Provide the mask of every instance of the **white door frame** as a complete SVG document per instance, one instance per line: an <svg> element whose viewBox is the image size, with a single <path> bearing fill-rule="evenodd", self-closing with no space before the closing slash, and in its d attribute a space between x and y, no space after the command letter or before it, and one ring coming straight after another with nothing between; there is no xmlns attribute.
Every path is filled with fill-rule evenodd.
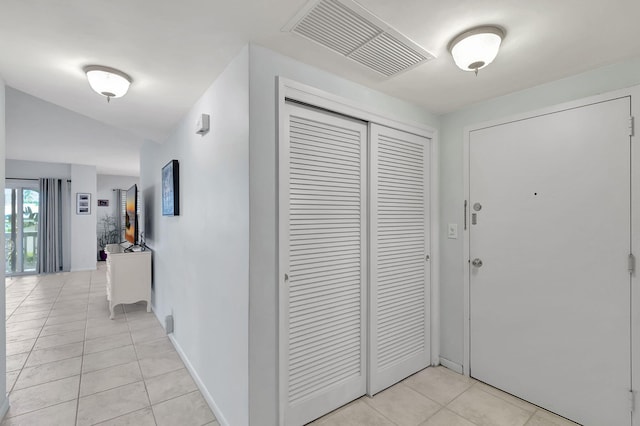
<svg viewBox="0 0 640 426"><path fill-rule="evenodd" d="M570 109L623 97L631 96L631 108L630 115L640 119L640 86L631 87L552 106L511 116L467 126L463 129L463 174L464 198L466 202L465 215L467 226L463 228L463 250L462 257L464 276L464 286L463 290L464 306L463 373L470 376L470 270L469 266L470 230L468 225L471 215L469 179L470 173L470 132L473 131ZM631 277L632 294L631 299L632 333L631 337L632 359L640 354L640 286L640 275L637 270ZM632 172L631 177L631 199L632 217L639 217L640 207L640 149L635 149L638 139L636 131L631 138L631 155ZM636 410L633 416L633 426L640 426L640 414L638 409L637 394L640 387L640 366L636 365L632 370L633 374L632 380L636 403ZM631 248L636 258L640 258L640 227L637 221L632 221L631 230Z"/></svg>
<svg viewBox="0 0 640 426"><path fill-rule="evenodd" d="M278 146L282 146L283 130L287 124L283 113L286 99L290 99L366 121L372 122L403 131L425 137L431 140L430 189L430 204L431 230L430 248L431 276L430 309L431 365L439 365L440 353L439 344L440 336L439 291L439 203L438 134L437 130L425 125L391 117L390 114L382 113L364 102L356 102L283 77L277 77L277 88ZM283 337L285 332L282 328L284 323L281 311L278 307L279 322L278 327L278 396L279 424L284 424L284 416L286 408L286 399L281 384L287 368L286 361L279 355L286 352L285 343ZM284 286L282 265L278 264L278 289ZM279 306L283 306L285 293L279 290L278 299ZM279 182L277 186L279 192L280 186ZM276 233L280 237L280 230ZM284 207L278 204L280 209Z"/></svg>

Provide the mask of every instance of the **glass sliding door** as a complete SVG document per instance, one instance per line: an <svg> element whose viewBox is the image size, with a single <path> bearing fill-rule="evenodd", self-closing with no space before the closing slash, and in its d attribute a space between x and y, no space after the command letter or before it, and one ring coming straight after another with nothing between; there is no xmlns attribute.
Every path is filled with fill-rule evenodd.
<svg viewBox="0 0 640 426"><path fill-rule="evenodd" d="M5 274L12 275L38 272L38 229L39 207L39 193L37 181L17 181L7 180L5 191L5 251L6 261Z"/></svg>

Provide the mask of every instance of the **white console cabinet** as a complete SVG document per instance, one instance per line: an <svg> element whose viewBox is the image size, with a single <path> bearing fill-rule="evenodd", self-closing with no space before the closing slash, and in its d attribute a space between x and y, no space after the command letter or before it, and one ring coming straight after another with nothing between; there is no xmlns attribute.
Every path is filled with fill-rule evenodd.
<svg viewBox="0 0 640 426"><path fill-rule="evenodd" d="M114 319L114 307L120 304L126 304L135 303L141 301L146 301L147 305L147 312L151 312L150 298L151 300L151 250L126 252L119 244L109 244L104 248L107 255L107 298L109 302L110 318Z"/></svg>

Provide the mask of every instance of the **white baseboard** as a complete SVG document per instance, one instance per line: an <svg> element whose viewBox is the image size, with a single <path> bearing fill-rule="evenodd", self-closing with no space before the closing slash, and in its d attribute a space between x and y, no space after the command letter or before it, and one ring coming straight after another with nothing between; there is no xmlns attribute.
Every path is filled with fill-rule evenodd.
<svg viewBox="0 0 640 426"><path fill-rule="evenodd" d="M440 357L440 364L445 367L460 374L463 374L463 367L461 364L455 363L451 361L444 358Z"/></svg>
<svg viewBox="0 0 640 426"><path fill-rule="evenodd" d="M0 407L0 421L2 421L7 413L10 407L9 394L6 394L5 400L4 401Z"/></svg>
<svg viewBox="0 0 640 426"><path fill-rule="evenodd" d="M191 375L207 403L213 412L218 422L223 426L229 426L228 422L215 402L187 357L182 349L175 339L173 334L169 334L168 337Z"/></svg>

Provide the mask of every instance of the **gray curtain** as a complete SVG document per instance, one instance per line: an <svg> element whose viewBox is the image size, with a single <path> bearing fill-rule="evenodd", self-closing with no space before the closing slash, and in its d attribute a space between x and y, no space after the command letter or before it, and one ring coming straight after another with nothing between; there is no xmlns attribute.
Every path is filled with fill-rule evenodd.
<svg viewBox="0 0 640 426"><path fill-rule="evenodd" d="M115 207L116 215L116 228L119 232L119 239L118 243L125 241L125 225L124 212L126 208L126 190L120 189L114 189L116 196L116 209Z"/></svg>
<svg viewBox="0 0 640 426"><path fill-rule="evenodd" d="M40 206L38 235L39 241L38 245L39 249L38 257L39 273L50 273L70 270L70 197L70 183L65 179L43 178L39 179L40 187Z"/></svg>

